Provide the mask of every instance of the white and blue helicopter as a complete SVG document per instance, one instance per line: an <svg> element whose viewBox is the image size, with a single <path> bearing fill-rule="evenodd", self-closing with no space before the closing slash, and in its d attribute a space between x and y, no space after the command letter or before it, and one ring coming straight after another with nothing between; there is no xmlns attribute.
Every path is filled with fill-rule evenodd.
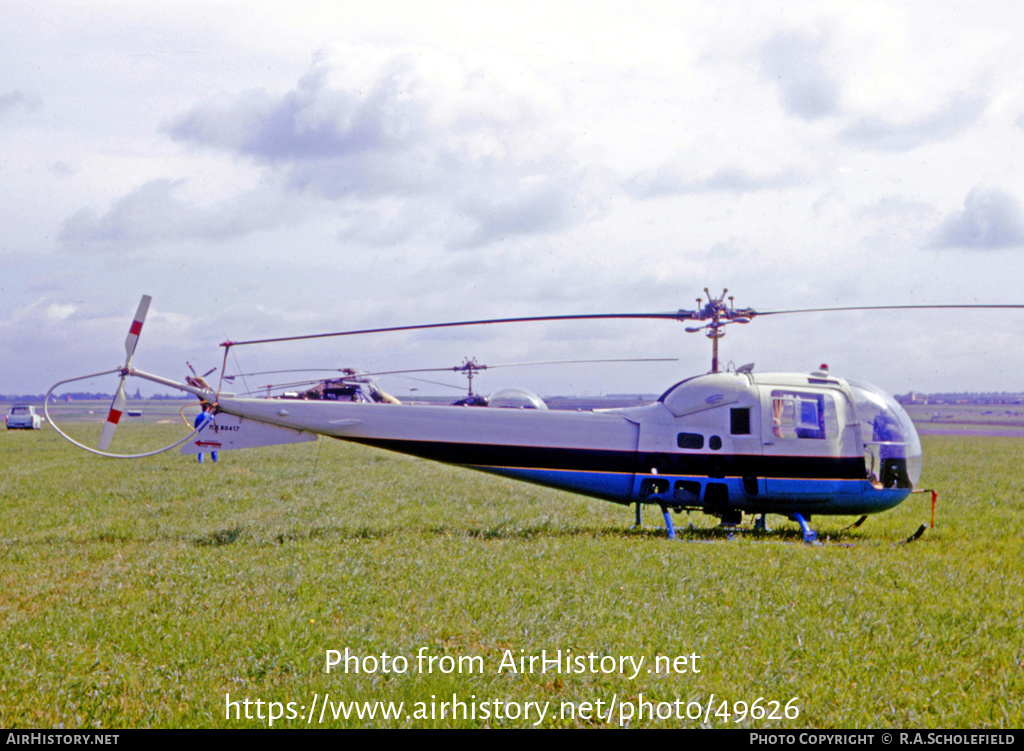
<svg viewBox="0 0 1024 751"><path fill-rule="evenodd" d="M918 488L922 466L922 446L912 421L894 398L868 383L831 376L826 365L811 373L759 373L750 365L723 372L718 360L718 343L731 323L748 323L757 316L842 310L885 310L915 308L1023 308L1019 305L883 306L773 311L734 308L733 298L711 296L705 302L698 300L698 309L666 313L559 316L452 322L223 343L225 365L231 348L302 339L520 322L633 318L699 322L687 332L704 332L713 344L711 372L678 381L650 405L582 412L549 410L541 399L525 391L481 409L399 403L394 398L245 398L212 387L203 378L187 378L184 383L140 371L131 364L151 299L144 295L125 341L127 357L123 367L56 383L47 395L66 383L118 372L121 379L96 450L73 440L55 425L60 434L79 447L103 456L138 458L181 446L183 454L316 440L321 435L556 488L636 508L638 524L642 505L655 505L662 511L669 537L676 537L670 511L698 510L719 518L725 526L741 523L744 513L758 516L756 526L765 528L767 514L783 515L799 524L806 543L817 538L809 523L813 515L861 515L861 519L897 506ZM146 454L118 455L107 452L126 404L125 379L131 375L197 396L209 417L176 444Z"/></svg>

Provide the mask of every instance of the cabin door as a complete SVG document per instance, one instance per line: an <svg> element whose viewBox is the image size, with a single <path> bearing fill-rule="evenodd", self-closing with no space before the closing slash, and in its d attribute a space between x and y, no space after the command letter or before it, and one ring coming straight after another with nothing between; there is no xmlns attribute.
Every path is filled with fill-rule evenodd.
<svg viewBox="0 0 1024 751"><path fill-rule="evenodd" d="M850 493L850 459L842 458L841 441L846 415L845 400L837 404L835 392L800 387L760 386L761 400L761 433L767 492L774 495L817 496L823 500L837 493Z"/></svg>

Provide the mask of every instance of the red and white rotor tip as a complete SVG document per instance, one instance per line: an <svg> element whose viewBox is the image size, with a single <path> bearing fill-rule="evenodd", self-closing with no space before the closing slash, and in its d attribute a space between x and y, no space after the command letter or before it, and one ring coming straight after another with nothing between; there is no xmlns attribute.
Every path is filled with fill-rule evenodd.
<svg viewBox="0 0 1024 751"><path fill-rule="evenodd" d="M120 419L125 409L126 402L125 385L125 376L122 376L116 392L106 421L104 425L98 445L99 449L104 451L109 448Z"/></svg>
<svg viewBox="0 0 1024 751"><path fill-rule="evenodd" d="M126 357L126 362L125 367L129 367L151 302L151 296L143 295L125 341Z"/></svg>
<svg viewBox="0 0 1024 751"><path fill-rule="evenodd" d="M100 450L105 451L109 448L121 417L125 410L127 399L125 392L125 381L128 373L123 372L109 412L101 434L98 446ZM143 295L125 341L126 356L125 371L129 368L135 351L152 298L148 295Z"/></svg>

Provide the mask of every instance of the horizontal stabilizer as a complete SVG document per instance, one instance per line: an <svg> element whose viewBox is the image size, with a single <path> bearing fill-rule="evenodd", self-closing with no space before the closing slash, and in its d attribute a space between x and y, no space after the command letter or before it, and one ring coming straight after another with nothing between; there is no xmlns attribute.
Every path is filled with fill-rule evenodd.
<svg viewBox="0 0 1024 751"><path fill-rule="evenodd" d="M281 427L249 419L245 419L232 415L222 413L216 415L211 422L190 441L182 446L181 454L194 455L201 452L218 451L312 441L318 439L316 434Z"/></svg>

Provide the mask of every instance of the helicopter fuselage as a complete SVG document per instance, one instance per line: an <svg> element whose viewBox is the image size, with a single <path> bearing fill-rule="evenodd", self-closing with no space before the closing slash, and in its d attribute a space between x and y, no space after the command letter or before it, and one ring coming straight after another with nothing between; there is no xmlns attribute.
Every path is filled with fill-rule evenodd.
<svg viewBox="0 0 1024 751"><path fill-rule="evenodd" d="M217 407L223 413L308 434L314 433L548 486L622 504L648 503L676 509L698 509L728 520L742 514L861 515L888 510L904 500L919 480L921 444L907 415L891 397L866 384L830 377L825 371L811 374L764 374L749 372L709 373L679 382L651 405L587 412L271 399L242 399L221 394Z"/></svg>

